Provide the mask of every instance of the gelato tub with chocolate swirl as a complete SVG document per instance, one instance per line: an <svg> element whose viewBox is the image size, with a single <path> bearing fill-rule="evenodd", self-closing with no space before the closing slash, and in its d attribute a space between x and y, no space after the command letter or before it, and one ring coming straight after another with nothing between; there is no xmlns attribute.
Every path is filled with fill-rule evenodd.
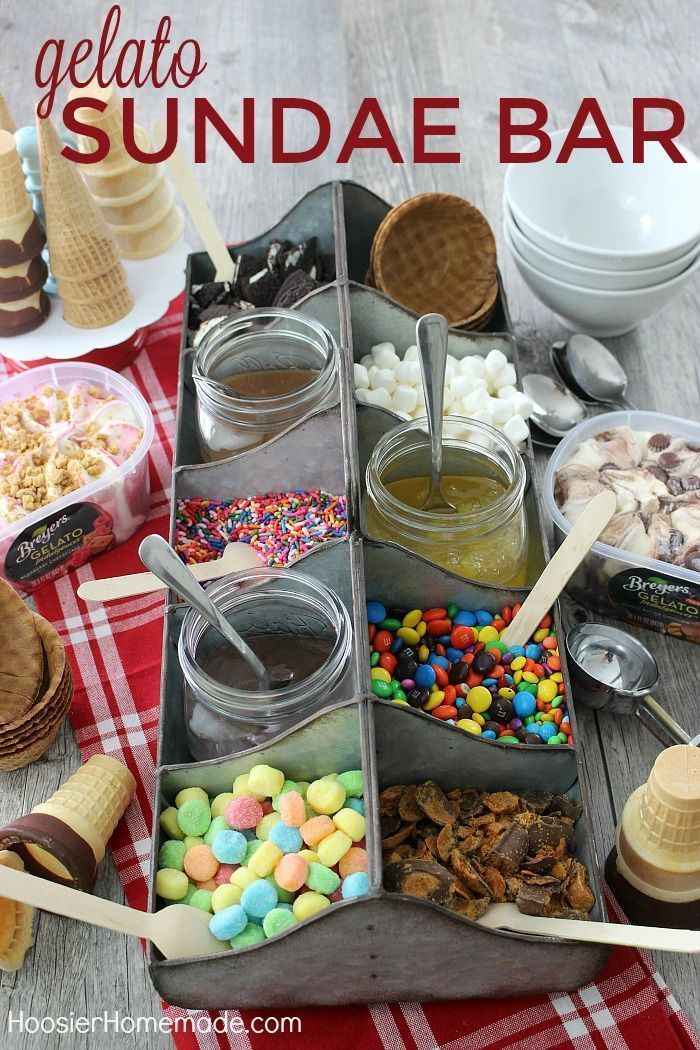
<svg viewBox="0 0 700 1050"><path fill-rule="evenodd" d="M544 486L544 503L553 523L556 541L560 543L592 497L605 488L616 492L617 511L570 583L566 591L584 606L700 644L700 425L692 421L647 411L617 411L593 417L572 430L556 449L548 463Z"/></svg>

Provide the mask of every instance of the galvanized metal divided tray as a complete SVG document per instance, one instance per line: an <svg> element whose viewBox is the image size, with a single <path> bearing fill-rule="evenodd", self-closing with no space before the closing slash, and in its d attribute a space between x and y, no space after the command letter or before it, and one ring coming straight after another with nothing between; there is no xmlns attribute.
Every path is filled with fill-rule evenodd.
<svg viewBox="0 0 700 1050"><path fill-rule="evenodd" d="M576 831L576 854L588 865L597 902L592 918L603 918L602 895L576 745L549 748L488 743L430 717L378 699L371 693L365 611L366 596L410 609L454 601L467 608L497 609L522 599L528 591L486 586L454 576L392 543L380 542L362 534L361 513L365 466L377 439L397 422L391 412L354 403L352 365L375 343L389 338L402 348L414 341L416 314L362 284L374 233L390 206L356 183L324 184L303 198L278 225L236 249L260 254L270 240L319 238L322 251L336 255L336 280L305 297L295 308L327 325L340 346L340 400L260 447L231 459L201 464L195 433L195 404L186 321L183 330L172 507L171 539L177 500L186 497L232 498L262 491L320 488L348 495L349 541L331 541L297 560L295 567L334 587L350 612L354 627L354 653L347 697L329 697L329 708L268 744L232 757L194 763L187 750L177 646L183 611L169 594L165 614L160 734L149 906L155 909L154 875L160 842L158 813L183 786L201 785L212 794L229 789L235 776L262 762L281 768L289 778L312 779L334 771L361 767L364 771L371 891L368 897L339 903L279 936L252 947L200 959L166 961L149 945L149 966L155 986L166 1001L192 1008L258 1008L376 1001L527 994L538 988L567 991L590 981L606 962L606 947L487 930L430 902L383 891L378 792L387 786L433 778L446 790L461 786L519 791L544 788L583 800L584 812ZM457 358L498 348L519 368L502 288L495 320L501 330L494 334L451 332L449 349ZM531 481L526 500L530 532L542 542L531 545L527 580L534 583L548 554L539 512L532 450L524 453ZM189 257L187 287L214 278L210 260L203 252ZM466 972L469 979L446 982L443 975ZM565 664L562 669L570 697L570 684Z"/></svg>

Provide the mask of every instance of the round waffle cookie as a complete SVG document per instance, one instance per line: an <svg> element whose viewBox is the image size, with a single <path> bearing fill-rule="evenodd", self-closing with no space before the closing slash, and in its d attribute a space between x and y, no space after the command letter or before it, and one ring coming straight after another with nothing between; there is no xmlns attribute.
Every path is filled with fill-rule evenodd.
<svg viewBox="0 0 700 1050"><path fill-rule="evenodd" d="M370 258L370 266L377 288L394 299L419 313L438 312L444 315L451 326L461 326L478 316L490 297L497 295L496 246L492 230L481 212L465 199L444 193L426 193L408 199L386 214L375 235Z"/></svg>
<svg viewBox="0 0 700 1050"><path fill-rule="evenodd" d="M25 714L32 706L39 695L44 674L44 654L41 641L35 625L34 615L10 585L0 579L0 730Z"/></svg>

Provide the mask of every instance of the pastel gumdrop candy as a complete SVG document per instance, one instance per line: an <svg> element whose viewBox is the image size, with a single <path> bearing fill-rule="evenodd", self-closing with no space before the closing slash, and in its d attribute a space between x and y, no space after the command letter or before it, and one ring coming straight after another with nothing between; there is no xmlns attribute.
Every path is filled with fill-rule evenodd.
<svg viewBox="0 0 700 1050"><path fill-rule="evenodd" d="M198 890L202 890L209 891L210 894L214 892L217 887L216 881L212 878L212 879L205 880L196 882L195 884Z"/></svg>
<svg viewBox="0 0 700 1050"><path fill-rule="evenodd" d="M366 821L364 816L349 808L344 808L336 813L332 818L335 827L347 834L354 842L360 841L364 838L366 829Z"/></svg>
<svg viewBox="0 0 700 1050"><path fill-rule="evenodd" d="M299 792L299 784L296 782L291 780L285 779L280 792L273 796L271 800L273 809L279 812L279 803L283 794L293 791Z"/></svg>
<svg viewBox="0 0 700 1050"><path fill-rule="evenodd" d="M281 793L279 800L279 813L281 818L285 825L298 828L306 822L306 808L304 800L301 794L295 790Z"/></svg>
<svg viewBox="0 0 700 1050"><path fill-rule="evenodd" d="M285 854L298 852L303 846L303 840L300 832L297 827L290 827L280 821L270 829L269 836L269 841L273 843Z"/></svg>
<svg viewBox="0 0 700 1050"><path fill-rule="evenodd" d="M218 832L222 830L228 830L228 825L224 816L219 816L213 818L207 831L204 836L204 843L211 847Z"/></svg>
<svg viewBox="0 0 700 1050"><path fill-rule="evenodd" d="M263 919L265 915L277 905L278 901L275 887L264 879L257 879L244 889L241 899L242 906L249 917Z"/></svg>
<svg viewBox="0 0 700 1050"><path fill-rule="evenodd" d="M227 805L233 800L234 796L233 792L223 792L212 799L211 806L211 810L212 818L224 817Z"/></svg>
<svg viewBox="0 0 700 1050"><path fill-rule="evenodd" d="M346 797L346 791L343 785L336 779L327 779L323 778L310 784L307 793L307 802L316 813L329 815L335 813L342 808Z"/></svg>
<svg viewBox="0 0 700 1050"><path fill-rule="evenodd" d="M305 883L309 868L308 862L297 853L284 855L274 870L274 876L277 883L285 890L293 892L301 888Z"/></svg>
<svg viewBox="0 0 700 1050"><path fill-rule="evenodd" d="M211 848L214 856L221 864L240 864L245 856L248 843L242 834L238 831L228 829L219 831L212 842Z"/></svg>
<svg viewBox="0 0 700 1050"><path fill-rule="evenodd" d="M213 891L211 903L212 911L216 913L226 908L239 903L243 892L240 887L228 883L219 886Z"/></svg>
<svg viewBox="0 0 700 1050"><path fill-rule="evenodd" d="M278 823L281 819L280 814L274 811L264 815L255 830L257 838L263 841L267 840L269 837L270 831L274 825Z"/></svg>
<svg viewBox="0 0 700 1050"><path fill-rule="evenodd" d="M214 878L219 867L219 862L209 846L202 844L186 851L184 858L184 870L193 881L204 882Z"/></svg>
<svg viewBox="0 0 700 1050"><path fill-rule="evenodd" d="M330 905L329 899L323 895L313 891L308 891L299 895L294 902L293 907L293 916L300 922L308 918L324 909Z"/></svg>
<svg viewBox="0 0 700 1050"><path fill-rule="evenodd" d="M163 843L160 849L158 857L158 868L169 868L181 871L184 870L184 858L186 851L185 843L175 840L168 840Z"/></svg>
<svg viewBox="0 0 700 1050"><path fill-rule="evenodd" d="M248 922L248 917L244 909L238 904L234 904L213 915L209 925L210 930L214 937L220 940L230 940L245 929Z"/></svg>
<svg viewBox="0 0 700 1050"><path fill-rule="evenodd" d="M361 770L353 770L339 774L337 780L345 789L347 798L361 798L363 795L363 774Z"/></svg>
<svg viewBox="0 0 700 1050"><path fill-rule="evenodd" d="M239 795L226 806L225 818L229 826L233 829L238 830L255 828L260 822L264 815L260 802L250 795Z"/></svg>
<svg viewBox="0 0 700 1050"><path fill-rule="evenodd" d="M230 883L231 877L237 869L237 865L221 864L214 878L214 880L217 886Z"/></svg>
<svg viewBox="0 0 700 1050"><path fill-rule="evenodd" d="M261 801L265 798L265 794L257 794L249 788L249 774L245 773L236 777L233 783L232 790L232 794L234 798L244 795L248 795L255 798L257 801Z"/></svg>
<svg viewBox="0 0 700 1050"><path fill-rule="evenodd" d="M286 909L282 908L274 908L266 914L263 920L263 931L267 937L272 937L278 935L297 923L297 920L293 913Z"/></svg>
<svg viewBox="0 0 700 1050"><path fill-rule="evenodd" d="M363 848L356 846L352 846L339 861L338 866L338 870L342 879L346 878L350 875L360 871L367 872L368 868L368 860L367 851Z"/></svg>
<svg viewBox="0 0 700 1050"><path fill-rule="evenodd" d="M213 891L205 888L197 888L188 902L190 906L195 907L203 911L211 913L212 907Z"/></svg>
<svg viewBox="0 0 700 1050"><path fill-rule="evenodd" d="M193 799L197 799L204 802L209 806L209 797L204 789L197 787L191 787L180 790L175 799L175 806L179 809L185 802Z"/></svg>
<svg viewBox="0 0 700 1050"><path fill-rule="evenodd" d="M273 842L269 840L261 845L255 852L248 862L248 869L261 879L273 872L283 855L282 850Z"/></svg>
<svg viewBox="0 0 700 1050"><path fill-rule="evenodd" d="M284 784L285 778L283 772L268 765L260 764L252 768L248 775L248 782L249 790L264 797L271 797L280 793Z"/></svg>
<svg viewBox="0 0 700 1050"><path fill-rule="evenodd" d="M324 838L331 834L336 830L335 825L329 816L325 815L320 815L311 818L301 825L300 830L301 835L305 843L309 846L315 847Z"/></svg>
<svg viewBox="0 0 700 1050"><path fill-rule="evenodd" d="M341 887L343 899L350 899L368 894L370 888L368 875L366 872L358 871L348 876L343 882Z"/></svg>
<svg viewBox="0 0 700 1050"><path fill-rule="evenodd" d="M313 850L309 849L302 849L297 855L302 858L308 863L316 862L317 863L321 863L317 853Z"/></svg>
<svg viewBox="0 0 700 1050"><path fill-rule="evenodd" d="M194 836L188 835L182 840L186 850L189 850L199 845L203 845L204 841L203 837L199 836Z"/></svg>
<svg viewBox="0 0 700 1050"><path fill-rule="evenodd" d="M182 871L168 868L162 868L157 872L155 886L157 895L165 900L174 901L178 901L182 900L187 892L189 884L188 876Z"/></svg>
<svg viewBox="0 0 700 1050"><path fill-rule="evenodd" d="M239 948L248 947L261 942L267 938L262 927L256 923L248 922L244 930L231 939L230 942L232 948Z"/></svg>
<svg viewBox="0 0 700 1050"><path fill-rule="evenodd" d="M242 891L254 882L258 877L246 867L239 867L230 878L231 884L239 886Z"/></svg>
<svg viewBox="0 0 700 1050"><path fill-rule="evenodd" d="M198 797L192 797L185 800L177 809L177 823L184 835L204 836L211 823L211 810L208 802Z"/></svg>
<svg viewBox="0 0 700 1050"><path fill-rule="evenodd" d="M171 839L181 840L185 837L184 833L180 828L177 821L178 812L174 805L163 810L160 815L159 822L162 829Z"/></svg>
<svg viewBox="0 0 700 1050"><path fill-rule="evenodd" d="M352 840L344 831L336 830L333 834L329 835L320 842L317 850L321 863L329 867L334 867L344 855L352 847Z"/></svg>
<svg viewBox="0 0 700 1050"><path fill-rule="evenodd" d="M330 868L320 863L313 863L308 866L308 873L306 881L306 885L309 889L328 896L334 892L338 887L340 883L340 876Z"/></svg>
<svg viewBox="0 0 700 1050"><path fill-rule="evenodd" d="M275 880L274 873L265 877L267 881L273 885L277 893L278 902L287 904L293 901L294 893L286 890Z"/></svg>

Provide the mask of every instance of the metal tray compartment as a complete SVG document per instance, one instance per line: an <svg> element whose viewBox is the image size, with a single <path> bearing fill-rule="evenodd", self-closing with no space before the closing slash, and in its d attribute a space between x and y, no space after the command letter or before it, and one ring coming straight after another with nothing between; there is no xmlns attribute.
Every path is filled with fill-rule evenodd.
<svg viewBox="0 0 700 1050"><path fill-rule="evenodd" d="M182 686L176 649L183 611L172 594L166 600L159 750L150 903L155 908L154 873L160 838L157 814L183 786L198 784L213 792L228 789L234 777L260 761L281 767L287 775L307 778L361 766L365 775L371 895L335 905L280 936L247 949L200 959L165 961L149 945L149 964L156 989L170 1002L193 1008L291 1006L446 997L450 991L441 978L446 966L456 970L477 953L481 964L465 986L454 986L455 997L526 994L538 987L568 991L592 979L608 957L604 947L490 931L431 903L383 891L377 791L391 783L412 783L431 777L448 789L454 786L525 789L543 786L578 797L582 787L577 747L535 748L482 741L420 712L409 712L371 695L365 611L366 595L412 606L452 600L492 610L524 598L527 590L492 587L461 579L395 545L363 536L360 515L366 461L378 437L397 422L392 413L354 404L352 365L373 343L389 337L407 346L413 341L415 314L362 285L374 231L390 206L355 183L331 183L311 192L274 228L237 249L260 253L273 238L300 240L316 233L324 251L336 251L336 281L309 294L294 307L318 319L333 332L340 348L339 402L319 411L261 447L217 463L201 463L195 435L195 407L186 324L183 333L171 526L172 536L178 499L188 497L226 498L255 492L318 486L348 494L348 541L331 541L300 558L289 571L303 570L333 587L352 613L354 650L349 686L355 698L338 705L338 697L329 698L329 708L271 742L228 758L194 763L186 750L182 710ZM500 347L517 367L517 352L502 294L496 316L504 331L494 334L450 332L450 350L456 357ZM599 918L603 899L584 798L584 814L576 830L577 854L588 864ZM534 479L528 497L529 526L536 541L529 577L534 581L547 555ZM201 253L189 257L187 287L212 278L210 259ZM333 977L340 942L346 945L342 991ZM304 958L305 978L300 982L293 963ZM417 945L423 958L419 969L412 962ZM267 977L275 973L274 987L266 998ZM524 453L527 467L532 465L530 448Z"/></svg>

